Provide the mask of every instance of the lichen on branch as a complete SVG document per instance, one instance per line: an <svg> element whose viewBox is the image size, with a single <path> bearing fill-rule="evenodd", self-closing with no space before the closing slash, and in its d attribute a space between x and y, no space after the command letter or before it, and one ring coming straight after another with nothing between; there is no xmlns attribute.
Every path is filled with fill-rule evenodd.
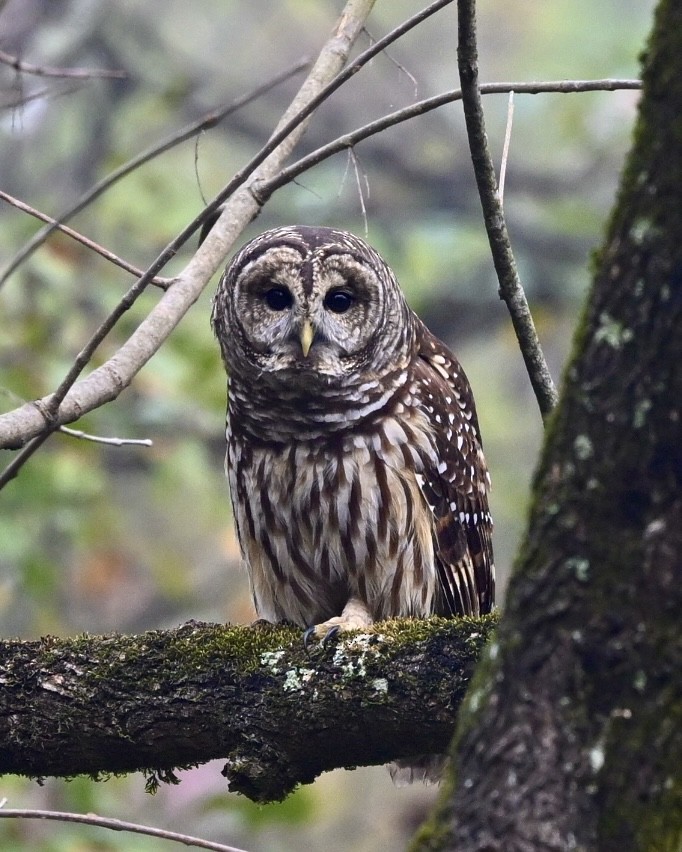
<svg viewBox="0 0 682 852"><path fill-rule="evenodd" d="M143 771L154 777L173 779L172 770L224 757L229 788L256 801L281 800L300 783L309 783L322 772L336 767L378 764L394 759L446 751L453 732L456 714L478 657L498 620L493 614L479 619L394 620L378 624L371 632L350 635L306 653L299 630L288 626L237 627L190 622L175 630L150 632L134 636L84 636L74 639L9 640L0 643L0 772L38 777L110 774Z"/></svg>

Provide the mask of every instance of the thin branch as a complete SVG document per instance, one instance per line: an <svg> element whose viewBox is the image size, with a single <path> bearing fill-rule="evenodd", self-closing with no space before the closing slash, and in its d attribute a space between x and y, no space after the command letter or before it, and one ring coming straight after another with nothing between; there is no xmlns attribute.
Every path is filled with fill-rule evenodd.
<svg viewBox="0 0 682 852"><path fill-rule="evenodd" d="M389 128L443 106L463 99L461 89L456 89L428 98L384 116L336 139L319 148L282 170L270 180L259 183L255 188L263 203L278 189L292 181L301 174L333 155L356 145L360 142ZM506 82L481 84L480 89L482 95L507 93L511 92L527 94L554 93L571 93L601 91L632 90L641 89L641 81L632 79L601 79L594 80L543 81L539 82Z"/></svg>
<svg viewBox="0 0 682 852"><path fill-rule="evenodd" d="M129 76L126 71L120 70L74 68L62 68L34 65L23 61L12 55L0 50L0 63L7 65L18 72L43 77L50 77L84 79L98 78L113 79L125 79Z"/></svg>
<svg viewBox="0 0 682 852"><path fill-rule="evenodd" d="M478 77L478 65L475 14L475 0L458 0L458 63L464 112L471 157L482 206L487 234L499 283L500 297L507 303L526 368L544 420L558 402L558 395L545 360L524 291L519 278L508 235L503 211L498 194L495 173L486 135Z"/></svg>
<svg viewBox="0 0 682 852"><path fill-rule="evenodd" d="M216 111L212 111L200 119L191 123L138 155L109 174L80 196L76 202L61 214L53 224L38 231L9 262L0 273L0 288L4 284L8 277L41 245L54 230L57 223L64 223L80 212L117 182L151 160L204 131L213 128L228 116L257 99L278 85L290 79L310 65L309 60L301 60L286 70Z"/></svg>
<svg viewBox="0 0 682 852"><path fill-rule="evenodd" d="M22 467L47 440L54 431L56 427L48 427L31 439L26 444L11 460L0 474L0 490L17 476Z"/></svg>
<svg viewBox="0 0 682 852"><path fill-rule="evenodd" d="M352 165L354 170L355 183L359 198L361 213L363 219L365 238L368 238L368 220L367 213L357 157L353 148L348 147L346 161L336 198L340 198L343 191ZM369 198L370 190L369 181L365 172L363 170L363 176L367 195Z"/></svg>
<svg viewBox="0 0 682 852"><path fill-rule="evenodd" d="M57 431L78 439L119 447L128 445L149 447L153 446L153 441L149 439L124 439L113 437L106 437L89 434L82 431L69 428L65 426L60 426ZM20 404L24 404L27 401L8 388L0 387L0 395L3 395Z"/></svg>
<svg viewBox="0 0 682 852"><path fill-rule="evenodd" d="M129 439L107 438L90 435L79 430L73 430L66 427L52 425L42 433L32 438L8 464L0 474L0 490L17 476L23 466L55 431L60 431L73 437L104 444L108 444L116 446L133 445L152 446L153 442L149 439ZM39 406L39 401L28 404Z"/></svg>
<svg viewBox="0 0 682 852"><path fill-rule="evenodd" d="M0 198L18 209L44 222L48 222L53 228L58 230L90 249L120 268L138 277L143 274L142 270L134 266L105 248L74 230L61 224L56 220L5 192L0 189ZM165 290L172 283L172 279L156 277L149 282Z"/></svg>
<svg viewBox="0 0 682 852"><path fill-rule="evenodd" d="M5 799L0 804L0 818L38 819L81 824L158 838L197 848L211 850L215 852L245 852L245 850L187 835L112 818L101 817L94 814L87 814L31 809L10 809L2 806Z"/></svg>
<svg viewBox="0 0 682 852"><path fill-rule="evenodd" d="M349 0L333 34L293 103L270 140L213 200L161 253L111 316L111 328L150 280L205 221L213 216L227 198L233 196L204 242L173 285L131 336L108 361L83 380L66 405L61 405L83 367L102 338L93 337L57 392L41 401L49 416L47 420L34 405L25 406L0 417L0 447L15 447L52 426L70 422L85 413L116 397L157 350L197 298L245 226L260 211L261 204L248 185L235 192L249 180L266 179L278 171L305 128L306 120L315 108L374 55L452 0L439 0L405 22L362 54L342 72L338 73L373 4L373 0ZM333 69L335 75L328 84L321 83Z"/></svg>
<svg viewBox="0 0 682 852"><path fill-rule="evenodd" d="M505 179L511 139L511 134L513 121L514 107L514 90L509 92L507 118L503 148L500 170L499 187L499 196L500 206L503 207Z"/></svg>
<svg viewBox="0 0 682 852"><path fill-rule="evenodd" d="M368 231L368 218L358 160L355 151L351 148L349 151L349 156L352 162L361 209L364 227L365 236L367 239ZM364 178L365 190L369 199L370 194L370 187L367 175L363 169L362 178Z"/></svg>
<svg viewBox="0 0 682 852"><path fill-rule="evenodd" d="M58 431L75 438L105 445L118 447L129 446L137 446L152 447L154 442L150 439L132 439L112 437L107 437L89 434L81 430L75 430L65 426L60 426Z"/></svg>
<svg viewBox="0 0 682 852"><path fill-rule="evenodd" d="M194 174L198 191L202 202L205 206L208 202L203 190L199 166L199 149L203 131L196 135L194 142L194 156L193 160Z"/></svg>
<svg viewBox="0 0 682 852"><path fill-rule="evenodd" d="M396 59L392 55L389 51L384 51L386 58L402 73L409 79L413 86L414 97L417 98L419 95L419 86L416 77L408 71L406 67L404 66ZM375 40L371 33L365 28L365 33L370 42L374 42Z"/></svg>
<svg viewBox="0 0 682 852"><path fill-rule="evenodd" d="M450 4L454 0L437 0L429 6L412 16L360 54L344 70L339 73L301 108L296 111L291 110L287 112L266 144L241 171L237 173L223 189L177 239L183 243L204 224L213 220L218 221L216 217L218 213L225 219L226 208L224 202L249 181L247 190L257 204L252 214L256 216L265 202L261 199L257 188L263 177L259 170L298 127L307 125L307 121L318 106L355 74L375 56L412 29L445 6ZM353 15L341 15L341 21ZM290 144L289 151L294 147Z"/></svg>
<svg viewBox="0 0 682 852"><path fill-rule="evenodd" d="M4 110L9 109L15 109L18 107L42 98L55 98L74 93L82 87L83 83L71 83L58 87L52 86L39 89L27 94L23 92L21 88L14 89L14 95L10 96L8 92L4 92L0 101L0 109Z"/></svg>

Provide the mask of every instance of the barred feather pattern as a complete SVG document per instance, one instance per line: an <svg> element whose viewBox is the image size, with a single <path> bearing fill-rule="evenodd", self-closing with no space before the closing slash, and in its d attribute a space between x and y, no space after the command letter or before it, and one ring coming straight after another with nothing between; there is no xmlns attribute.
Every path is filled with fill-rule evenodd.
<svg viewBox="0 0 682 852"><path fill-rule="evenodd" d="M457 359L441 341L434 337L408 306L394 274L374 249L350 233L324 228L294 226L270 230L248 243L225 270L214 300L212 320L228 375L227 469L237 533L258 616L269 621L293 621L319 638L395 616L480 615L494 606L494 570L488 497L489 481L471 388ZM398 782L437 779L444 763L442 756L416 756L393 765L392 775Z"/></svg>
<svg viewBox="0 0 682 852"><path fill-rule="evenodd" d="M312 625L353 627L394 616L482 614L494 604L494 571L487 495L489 484L471 388L456 358L409 309L392 271L368 244L348 233L325 228L287 227L269 231L247 244L228 267L216 293L212 319L228 373L227 467L237 532L258 615L270 621L288 620L307 628ZM330 311L330 292L348 294L351 306L342 311ZM273 289L286 292L286 307L269 305ZM303 327L308 322L312 339L309 352L304 352ZM355 617L343 620L348 604Z"/></svg>

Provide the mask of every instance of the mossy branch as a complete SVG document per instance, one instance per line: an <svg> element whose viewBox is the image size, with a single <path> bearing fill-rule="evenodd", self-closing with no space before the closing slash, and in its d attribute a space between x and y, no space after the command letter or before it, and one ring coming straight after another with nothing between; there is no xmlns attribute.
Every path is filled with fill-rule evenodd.
<svg viewBox="0 0 682 852"><path fill-rule="evenodd" d="M399 620L378 624L373 632L348 636L305 654L299 629L281 626L235 627L191 622L175 630L151 632L135 636L85 636L75 639L12 640L0 642L0 772L36 777L145 771L153 778L172 779L173 769L223 757L230 789L262 802L282 799L300 783L308 783L326 769L381 763L414 755L446 752L453 732L456 714L476 662L497 621L495 615L476 619Z"/></svg>

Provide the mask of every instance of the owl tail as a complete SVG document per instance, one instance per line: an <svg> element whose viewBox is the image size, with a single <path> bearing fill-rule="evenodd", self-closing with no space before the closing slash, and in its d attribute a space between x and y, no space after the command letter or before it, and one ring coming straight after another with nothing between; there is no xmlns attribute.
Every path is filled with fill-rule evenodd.
<svg viewBox="0 0 682 852"><path fill-rule="evenodd" d="M425 784L439 784L448 766L449 758L445 755L423 755L407 760L396 761L388 765L389 772L392 780L397 787L403 787L415 782L421 782Z"/></svg>

